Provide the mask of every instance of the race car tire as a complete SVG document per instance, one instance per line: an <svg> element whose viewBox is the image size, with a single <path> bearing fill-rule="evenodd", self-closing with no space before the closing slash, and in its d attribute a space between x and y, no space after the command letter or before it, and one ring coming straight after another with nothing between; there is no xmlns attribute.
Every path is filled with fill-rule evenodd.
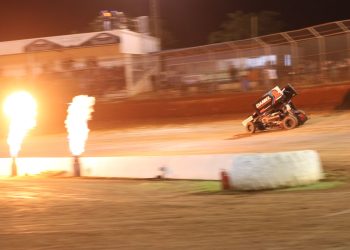
<svg viewBox="0 0 350 250"><path fill-rule="evenodd" d="M255 154L245 154L236 156L233 160L233 163L228 171L229 175L230 185L233 189L240 190L259 190L289 187L314 183L323 178L323 173L320 158L317 152L312 150L306 150L304 151L282 152L277 153Z"/></svg>
<svg viewBox="0 0 350 250"><path fill-rule="evenodd" d="M284 129L291 129L295 128L298 124L298 119L293 116L289 115L285 117L282 121L282 125Z"/></svg>
<svg viewBox="0 0 350 250"><path fill-rule="evenodd" d="M254 123L252 122L248 122L246 126L246 130L250 133L252 134L255 133L256 129L256 127Z"/></svg>

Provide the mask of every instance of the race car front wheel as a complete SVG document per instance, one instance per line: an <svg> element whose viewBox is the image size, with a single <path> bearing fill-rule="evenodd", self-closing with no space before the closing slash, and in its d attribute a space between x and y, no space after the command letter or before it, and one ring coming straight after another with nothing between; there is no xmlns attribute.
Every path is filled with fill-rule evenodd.
<svg viewBox="0 0 350 250"><path fill-rule="evenodd" d="M254 132L255 134L256 129L255 124L252 122L248 122L246 126L246 128L248 132L253 134Z"/></svg>
<svg viewBox="0 0 350 250"><path fill-rule="evenodd" d="M286 116L282 121L283 128L286 129L291 129L295 128L298 124L298 120L293 116Z"/></svg>

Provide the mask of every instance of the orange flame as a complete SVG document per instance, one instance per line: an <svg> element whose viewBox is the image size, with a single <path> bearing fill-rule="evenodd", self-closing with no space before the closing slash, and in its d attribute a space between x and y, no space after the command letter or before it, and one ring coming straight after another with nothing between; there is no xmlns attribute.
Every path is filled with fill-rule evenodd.
<svg viewBox="0 0 350 250"><path fill-rule="evenodd" d="M29 130L36 126L37 106L35 99L27 92L23 91L19 92L16 92L6 98L4 105L4 111L6 115L9 119L9 132L7 140L10 149L10 153L12 157L16 157L20 151L22 143Z"/></svg>
<svg viewBox="0 0 350 250"><path fill-rule="evenodd" d="M65 125L67 129L68 133L68 138L70 151L74 156L78 156L82 154L85 150L85 144L88 137L89 130L87 122L91 119L91 114L93 111L93 106L95 103L95 97L90 97L86 95L81 95L73 98L72 102L69 106L67 112L68 112L67 117L65 121Z"/></svg>

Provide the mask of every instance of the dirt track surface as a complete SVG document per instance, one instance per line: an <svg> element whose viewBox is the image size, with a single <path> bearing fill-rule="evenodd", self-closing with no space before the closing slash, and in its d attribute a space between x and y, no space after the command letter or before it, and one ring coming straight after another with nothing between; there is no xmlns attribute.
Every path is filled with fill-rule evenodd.
<svg viewBox="0 0 350 250"><path fill-rule="evenodd" d="M277 191L238 193L209 193L199 191L187 182L177 182L70 179L44 179L38 178L0 179L0 250L40 249L246 249L350 249L350 236L349 232L350 218L350 154L350 111L330 114L311 114L311 119L304 126L288 131L275 131L253 135L247 135L239 120L219 120L152 126L148 126L91 132L85 156L194 154L225 153L268 152L307 149L314 149L320 152L326 174L330 178L342 180L345 184L335 189L285 192ZM69 156L65 135L28 137L22 151L23 156ZM6 156L6 146L3 142L0 147L2 156Z"/></svg>
<svg viewBox="0 0 350 250"><path fill-rule="evenodd" d="M18 179L16 180L0 180L0 216L1 220L0 245L2 250L80 249L84 250L97 249L105 250L114 249L323 249L340 249L345 250L350 248L350 235L348 231L350 220L350 205L349 185L335 189L291 192L273 191L250 193L217 193L193 192L193 184L187 182L165 181L135 181L67 179Z"/></svg>
<svg viewBox="0 0 350 250"><path fill-rule="evenodd" d="M87 142L85 156L165 155L184 154L209 154L232 153L269 152L310 149L317 150L320 154L325 165L340 166L350 166L350 112L340 112L336 113L314 113L309 114L311 118L305 125L289 131L279 130L257 133L253 135L247 134L241 123L245 116L241 120L215 117L202 122L189 120L185 123L141 126L111 130L92 131ZM49 157L60 156L70 156L65 133L56 135L38 136L30 136L26 139L21 152L21 156ZM0 146L0 157L7 157L7 146L2 139Z"/></svg>

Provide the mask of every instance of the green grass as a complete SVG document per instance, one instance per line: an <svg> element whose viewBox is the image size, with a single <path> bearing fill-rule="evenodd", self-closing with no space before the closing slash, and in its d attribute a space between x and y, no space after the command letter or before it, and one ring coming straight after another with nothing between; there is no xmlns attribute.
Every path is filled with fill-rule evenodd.
<svg viewBox="0 0 350 250"><path fill-rule="evenodd" d="M209 192L216 192L221 191L221 182L219 181L202 181L197 183L194 186L194 191Z"/></svg>
<svg viewBox="0 0 350 250"><path fill-rule="evenodd" d="M228 191L222 190L221 181L205 181L177 180L173 180L169 181L165 180L166 181L148 182L142 184L144 188L149 188L155 190L169 191L192 194L208 194L233 193L231 194L237 193L246 192L233 189ZM280 191L287 192L298 191L319 190L323 190L336 188L346 183L345 182L336 180L325 180L315 183L307 185L283 188L270 190L260 190L263 191ZM253 192L260 192L258 190Z"/></svg>
<svg viewBox="0 0 350 250"><path fill-rule="evenodd" d="M344 182L338 181L330 181L324 180L326 181L322 181L307 185L292 187L287 188L280 190L283 191L294 191L319 190L332 189L340 186L344 184Z"/></svg>
<svg viewBox="0 0 350 250"><path fill-rule="evenodd" d="M188 193L198 193L202 192L204 193L213 192L217 192L221 191L221 182L219 181L211 181L179 180L175 180L167 181L169 180L164 180L162 181L150 182L144 183L142 184L143 188L149 188L155 190L162 190L167 191L165 190L174 191Z"/></svg>

